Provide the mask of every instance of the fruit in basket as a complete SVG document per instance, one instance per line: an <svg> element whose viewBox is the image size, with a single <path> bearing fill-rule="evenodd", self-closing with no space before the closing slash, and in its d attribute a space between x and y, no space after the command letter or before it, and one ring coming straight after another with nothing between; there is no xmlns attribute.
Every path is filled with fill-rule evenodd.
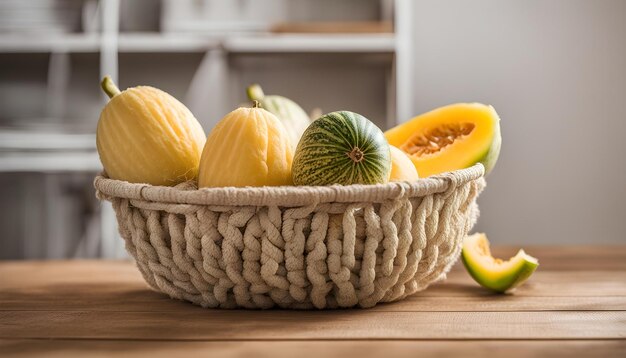
<svg viewBox="0 0 626 358"><path fill-rule="evenodd" d="M385 136L391 145L396 146L408 154L415 165L419 174L424 177L440 173L469 167L479 162L483 164L487 174L492 170L498 158L501 146L500 119L493 107L477 103L460 103L442 107L418 116L385 132Z"/></svg>
<svg viewBox="0 0 626 358"><path fill-rule="evenodd" d="M326 114L315 120L304 132L296 149L292 172L293 181L297 185L326 185L339 184L343 185L358 184L373 184L384 183L388 181L391 169L391 156L389 146L383 135L382 131L366 118L359 114L347 111L339 111Z"/></svg>
<svg viewBox="0 0 626 358"><path fill-rule="evenodd" d="M147 183L153 185L174 185L197 178L201 152L206 139L203 129L190 111L179 101L165 92L149 86L133 87L121 92L107 75L100 84L110 100L101 112L97 128L96 140L98 152L105 171L110 178L135 183Z"/></svg>
<svg viewBox="0 0 626 358"><path fill-rule="evenodd" d="M390 146L391 161L392 163L389 181L411 181L419 179L418 173L414 165L408 155L396 147L391 145Z"/></svg>
<svg viewBox="0 0 626 358"><path fill-rule="evenodd" d="M250 100L259 102L261 107L275 115L285 126L291 138L294 149L299 141L302 134L310 124L311 120L307 114L297 103L290 99L279 95L265 95L259 84L253 84L247 88L247 95Z"/></svg>
<svg viewBox="0 0 626 358"><path fill-rule="evenodd" d="M290 137L284 126L276 116L262 108L258 108L258 101L253 108L239 108L231 112L221 119L209 134L200 161L199 187L221 187L270 186L291 185L291 169L293 158L293 148Z"/></svg>
<svg viewBox="0 0 626 358"><path fill-rule="evenodd" d="M519 286L529 278L539 265L537 259L525 253L524 250L520 250L515 256L506 261L492 257L489 246L489 242L485 234L478 233L464 238L462 253L462 260L467 270L477 283L485 287L498 292L504 292Z"/></svg>

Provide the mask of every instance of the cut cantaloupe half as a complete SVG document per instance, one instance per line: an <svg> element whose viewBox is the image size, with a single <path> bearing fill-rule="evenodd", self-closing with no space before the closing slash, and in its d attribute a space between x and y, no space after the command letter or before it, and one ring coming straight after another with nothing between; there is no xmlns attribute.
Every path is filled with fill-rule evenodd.
<svg viewBox="0 0 626 358"><path fill-rule="evenodd" d="M499 155L501 143L500 124L500 119L493 107L478 103L458 103L436 109L418 116L385 132L385 136L389 143L399 148L410 156L421 178L449 171L466 168L480 162L484 165L486 173L489 173L495 164Z"/></svg>
<svg viewBox="0 0 626 358"><path fill-rule="evenodd" d="M506 261L492 257L489 246L489 242L485 234L478 233L464 238L462 253L462 259L466 268L475 281L485 287L498 292L504 292L516 288L527 280L537 268L539 264L537 259L527 254L521 248L515 256Z"/></svg>

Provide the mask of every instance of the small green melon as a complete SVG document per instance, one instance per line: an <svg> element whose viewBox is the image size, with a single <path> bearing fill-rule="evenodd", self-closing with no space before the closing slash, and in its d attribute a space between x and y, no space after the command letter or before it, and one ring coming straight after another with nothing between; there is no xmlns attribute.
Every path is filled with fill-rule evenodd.
<svg viewBox="0 0 626 358"><path fill-rule="evenodd" d="M295 185L326 185L339 184L343 185L360 184L375 184L387 182L391 171L391 156L389 146L381 130L364 116L353 112L345 111L339 111L326 114L317 119L305 130L296 149L292 166L292 177Z"/></svg>
<svg viewBox="0 0 626 358"><path fill-rule="evenodd" d="M279 95L265 95L260 85L254 84L247 87L247 95L250 100L254 101L258 101L261 107L273 114L284 124L291 139L294 149L299 141L302 134L310 124L311 120L307 114L297 103L290 99Z"/></svg>
<svg viewBox="0 0 626 358"><path fill-rule="evenodd" d="M516 288L525 282L533 273L539 265L538 260L521 250L513 257L506 261L492 257L489 246L489 242L485 234L478 233L464 238L462 253L462 260L468 272L476 282L485 287L498 292L504 292Z"/></svg>

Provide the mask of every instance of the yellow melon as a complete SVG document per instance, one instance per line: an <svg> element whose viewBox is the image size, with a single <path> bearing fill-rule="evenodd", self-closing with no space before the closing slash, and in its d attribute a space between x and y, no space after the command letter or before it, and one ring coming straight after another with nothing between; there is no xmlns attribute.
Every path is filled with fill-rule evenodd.
<svg viewBox="0 0 626 358"><path fill-rule="evenodd" d="M391 160L391 169L389 181L413 181L419 179L418 173L414 165L408 155L396 147L391 145L390 144Z"/></svg>
<svg viewBox="0 0 626 358"><path fill-rule="evenodd" d="M261 108L246 108L242 107L231 112L222 119L209 134L202 155L200 164L199 187L220 187L271 186L292 185L291 170L293 158L293 147L289 134L284 126L276 116Z"/></svg>
<svg viewBox="0 0 626 358"><path fill-rule="evenodd" d="M154 185L174 185L197 177L201 152L206 139L203 129L190 111L183 104L167 93L156 88L145 86L134 87L120 92L109 77L105 77L101 85L111 99L101 112L97 128L96 142L99 155L105 171L110 178L135 183L146 183Z"/></svg>

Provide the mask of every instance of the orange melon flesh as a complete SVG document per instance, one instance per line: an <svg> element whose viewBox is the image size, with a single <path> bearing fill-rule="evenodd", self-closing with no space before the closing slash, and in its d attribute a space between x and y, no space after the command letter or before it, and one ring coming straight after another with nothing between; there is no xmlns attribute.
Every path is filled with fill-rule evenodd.
<svg viewBox="0 0 626 358"><path fill-rule="evenodd" d="M480 162L484 165L487 173L492 169L499 155L501 140L499 123L500 119L493 107L478 103L458 103L436 109L418 116L385 132L385 136L389 143L399 148L408 154L421 177L425 177L445 172L466 168Z"/></svg>

